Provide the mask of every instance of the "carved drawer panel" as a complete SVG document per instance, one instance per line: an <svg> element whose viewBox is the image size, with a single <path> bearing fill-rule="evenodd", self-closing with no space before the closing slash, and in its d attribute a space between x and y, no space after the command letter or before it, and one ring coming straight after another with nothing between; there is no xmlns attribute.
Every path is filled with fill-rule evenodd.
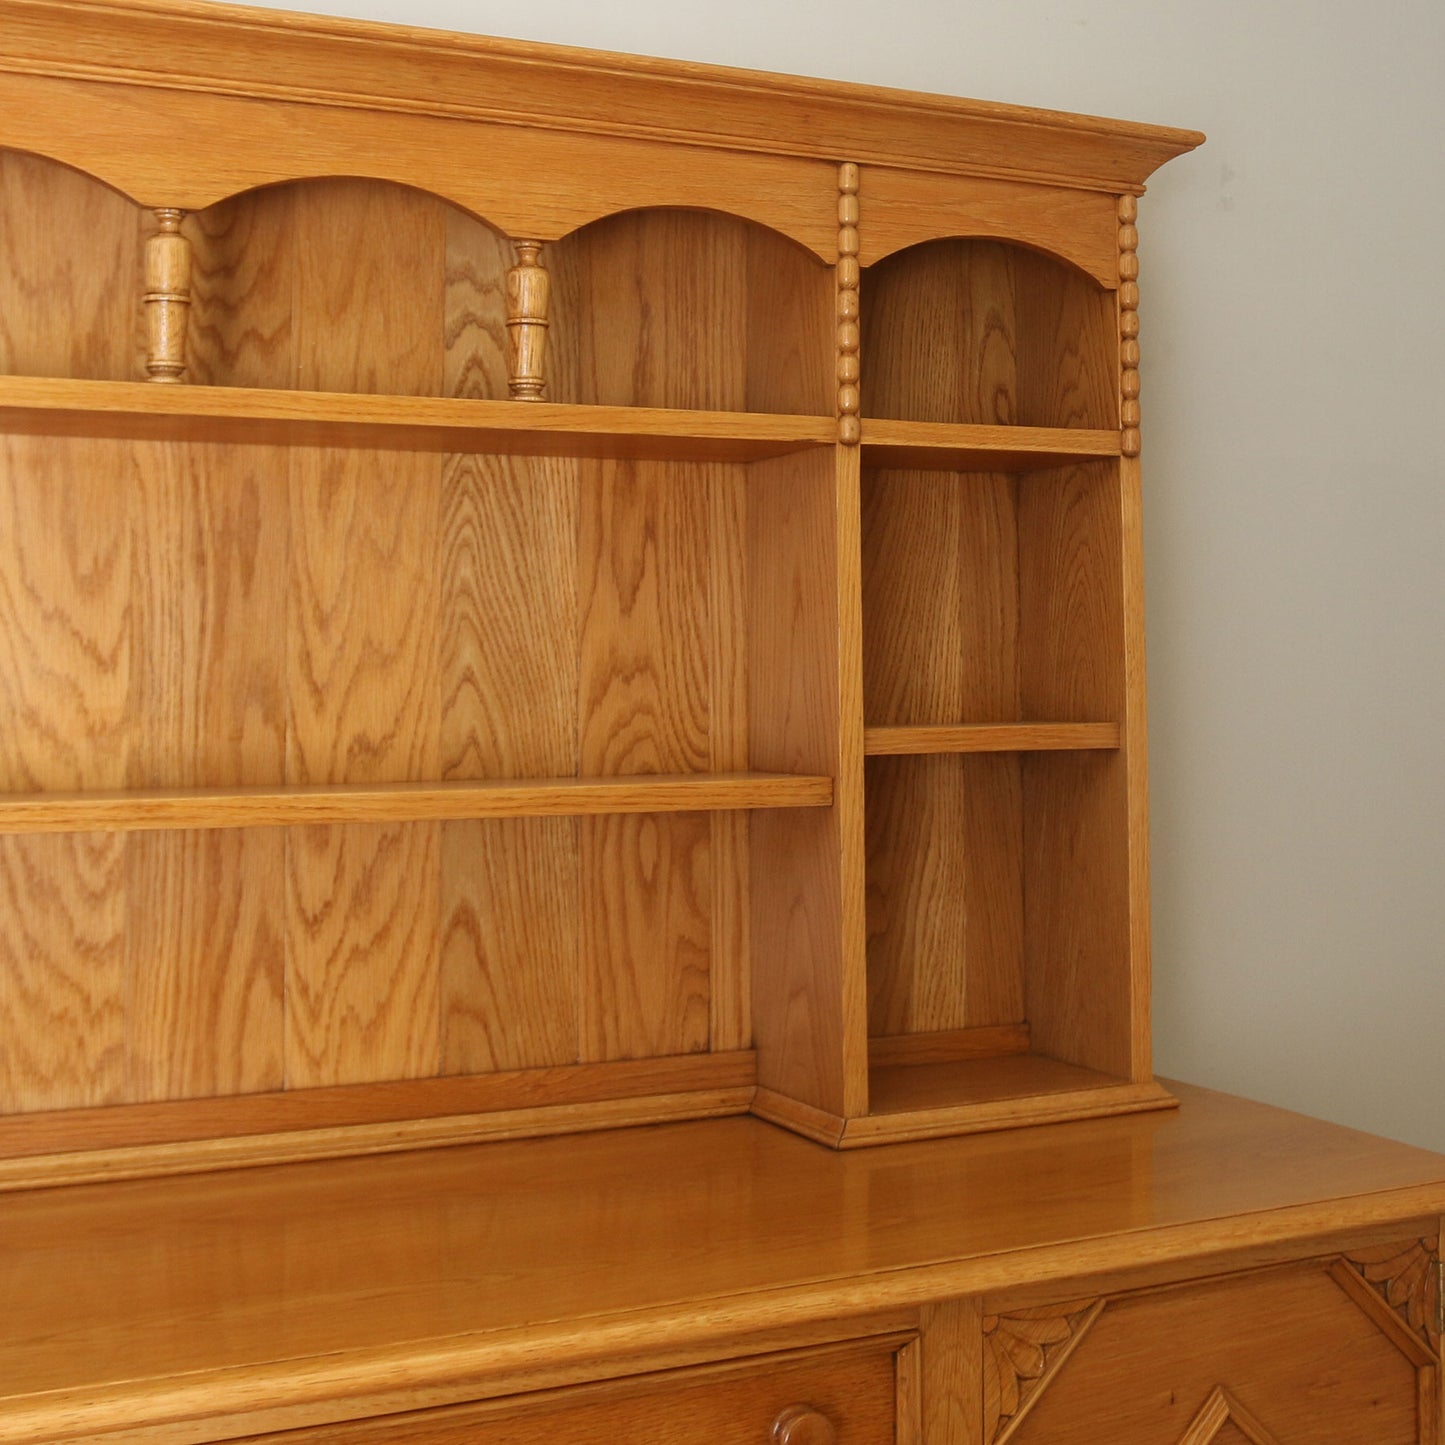
<svg viewBox="0 0 1445 1445"><path fill-rule="evenodd" d="M1439 1445L1439 1271L1433 1242L1409 1241L1379 1249L1103 1299L1084 1299L984 1316L985 1445L1412 1445Z"/></svg>
<svg viewBox="0 0 1445 1445"><path fill-rule="evenodd" d="M895 1438L897 1353L904 1340L895 1337L694 1369L681 1370L476 1404L256 1437L236 1445L596 1445L600 1442L656 1441L674 1445L891 1445Z"/></svg>

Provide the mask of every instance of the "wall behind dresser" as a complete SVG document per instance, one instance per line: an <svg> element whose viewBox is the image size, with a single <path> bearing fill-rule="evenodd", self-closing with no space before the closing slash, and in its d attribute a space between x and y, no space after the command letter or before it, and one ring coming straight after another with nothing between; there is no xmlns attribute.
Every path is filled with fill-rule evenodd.
<svg viewBox="0 0 1445 1445"><path fill-rule="evenodd" d="M1430 0L1361 7L1338 0L1218 0L1209 6L1147 0L735 0L729 5L563 0L527 7L490 0L310 0L331 13L818 75L1199 127L1211 136L1205 150L1164 170L1142 212L1157 1062L1161 1070L1445 1150L1445 786L1445 446L1438 421L1445 287L1438 246L1445 225L1445 171L1437 164L1445 101L1436 73L1445 45L1445 8Z"/></svg>

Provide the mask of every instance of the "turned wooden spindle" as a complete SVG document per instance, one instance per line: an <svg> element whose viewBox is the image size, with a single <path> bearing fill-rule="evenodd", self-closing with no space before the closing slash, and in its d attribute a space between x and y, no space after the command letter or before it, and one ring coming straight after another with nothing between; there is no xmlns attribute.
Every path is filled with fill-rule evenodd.
<svg viewBox="0 0 1445 1445"><path fill-rule="evenodd" d="M1138 266L1137 198L1131 194L1119 197L1117 212L1119 223L1118 237L1120 286L1118 296L1120 323L1121 404L1120 417L1122 430L1121 447L1124 457L1139 457L1141 449L1140 417L1139 334L1138 307L1139 303Z"/></svg>
<svg viewBox="0 0 1445 1445"><path fill-rule="evenodd" d="M181 381L186 368L187 319L190 302L191 249L188 241L179 231L185 212L174 208L159 208L154 212L160 227L145 246L145 283L144 300L147 336L146 372L149 381L175 384Z"/></svg>
<svg viewBox="0 0 1445 1445"><path fill-rule="evenodd" d="M844 445L857 445L861 437L860 344L859 179L859 166L853 163L843 163L839 169L838 230L836 367L837 383L838 439Z"/></svg>
<svg viewBox="0 0 1445 1445"><path fill-rule="evenodd" d="M517 240L514 244L518 263L508 271L506 284L507 328L510 346L509 389L512 399L535 401L544 400L546 386L544 365L551 278L539 260L543 242L531 240Z"/></svg>

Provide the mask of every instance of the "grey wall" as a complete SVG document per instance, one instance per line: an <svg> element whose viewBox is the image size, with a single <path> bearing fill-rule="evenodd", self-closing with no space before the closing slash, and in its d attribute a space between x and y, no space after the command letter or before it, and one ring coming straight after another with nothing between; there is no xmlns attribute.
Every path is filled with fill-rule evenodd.
<svg viewBox="0 0 1445 1445"><path fill-rule="evenodd" d="M731 0L727 3L457 0L317 0L329 12L947 92L1203 128L1210 143L1161 172L1141 208L1157 1059L1160 1070L1445 1150L1445 374L1445 80L1445 7L1432 0L986 0Z"/></svg>

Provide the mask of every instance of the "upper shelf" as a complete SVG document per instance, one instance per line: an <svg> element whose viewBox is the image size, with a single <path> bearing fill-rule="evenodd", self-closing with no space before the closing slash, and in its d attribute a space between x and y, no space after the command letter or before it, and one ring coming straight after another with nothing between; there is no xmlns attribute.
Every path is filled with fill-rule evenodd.
<svg viewBox="0 0 1445 1445"><path fill-rule="evenodd" d="M836 425L831 417L677 410L633 407L158 384L154 383L0 376L0 429L22 434L402 450L642 459L747 460L780 455L834 442Z"/></svg>
<svg viewBox="0 0 1445 1445"><path fill-rule="evenodd" d="M514 455L745 462L833 444L836 425L831 417L224 387L0 375L0 430L18 434L441 452L480 452ZM1120 455L1118 431L958 424L865 418L862 436L863 460L870 465L970 471L1025 471Z"/></svg>

